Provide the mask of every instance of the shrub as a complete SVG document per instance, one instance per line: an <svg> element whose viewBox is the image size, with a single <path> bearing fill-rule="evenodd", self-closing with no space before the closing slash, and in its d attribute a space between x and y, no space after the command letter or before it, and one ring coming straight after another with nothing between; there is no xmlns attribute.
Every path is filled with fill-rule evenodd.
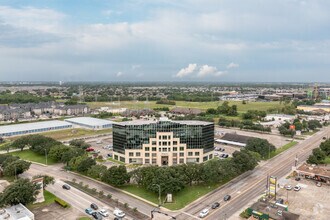
<svg viewBox="0 0 330 220"><path fill-rule="evenodd" d="M128 203L124 203L124 207L127 208L129 207Z"/></svg>
<svg viewBox="0 0 330 220"><path fill-rule="evenodd" d="M107 196L108 199L111 199L112 197L111 193L110 195L109 193Z"/></svg>
<svg viewBox="0 0 330 220"><path fill-rule="evenodd" d="M133 210L135 212L137 212L137 207L134 207Z"/></svg>
<svg viewBox="0 0 330 220"><path fill-rule="evenodd" d="M63 200L59 198L56 197L54 200L56 203L60 205L64 208L70 207L69 206L69 204Z"/></svg>

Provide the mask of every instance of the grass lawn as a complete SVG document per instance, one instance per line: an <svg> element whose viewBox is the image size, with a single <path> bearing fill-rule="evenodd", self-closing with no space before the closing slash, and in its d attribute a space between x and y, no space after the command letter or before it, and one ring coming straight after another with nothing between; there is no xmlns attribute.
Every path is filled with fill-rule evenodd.
<svg viewBox="0 0 330 220"><path fill-rule="evenodd" d="M91 220L91 218L87 217L80 217L76 220Z"/></svg>
<svg viewBox="0 0 330 220"><path fill-rule="evenodd" d="M271 152L270 157L271 158L283 152L296 145L298 142L294 141L290 142L283 146L277 149L275 150L277 151Z"/></svg>
<svg viewBox="0 0 330 220"><path fill-rule="evenodd" d="M54 199L57 197L55 195L46 190L44 190L44 195L45 201L41 203L35 204L29 204L28 207L29 209L38 208L44 206L50 205L50 204L54 203Z"/></svg>
<svg viewBox="0 0 330 220"><path fill-rule="evenodd" d="M107 158L107 160L108 160L115 163L122 165L125 165L125 163L114 159L112 158Z"/></svg>
<svg viewBox="0 0 330 220"><path fill-rule="evenodd" d="M30 161L39 163L46 164L46 162L45 155L40 155L30 150L25 150L21 151L17 151L9 153L9 154L17 156L19 156L21 159ZM53 159L49 158L47 158L47 163L48 165L52 165L56 163Z"/></svg>
<svg viewBox="0 0 330 220"><path fill-rule="evenodd" d="M116 108L120 108L139 109L148 108L167 107L172 108L176 106L178 107L184 107L195 108L203 110L210 108L216 108L223 103L223 101L207 102L193 102L181 101L177 101L175 106L171 105L164 105L158 104L154 101L149 101L147 104L143 101L123 101L119 103L117 102L88 102L87 105L92 108L97 108L105 106L110 106ZM262 110L266 111L270 108L278 107L282 105L278 102L248 102L247 104L243 104L239 101L230 101L229 104L232 105L237 105L239 113L243 113L249 110Z"/></svg>
<svg viewBox="0 0 330 220"><path fill-rule="evenodd" d="M208 186L206 185L199 185L191 186L187 187L181 191L173 195L173 198L174 202L172 203L165 203L163 206L167 208L172 210L176 210L180 209L184 207L195 200L204 195L219 187L220 183L215 185ZM130 185L126 186L120 187L121 189L138 196L142 198L152 202L156 204L158 204L158 194L148 191L136 185ZM162 197L162 201L163 201L165 197Z"/></svg>
<svg viewBox="0 0 330 220"><path fill-rule="evenodd" d="M326 159L324 161L325 164L330 164L330 156L326 157Z"/></svg>

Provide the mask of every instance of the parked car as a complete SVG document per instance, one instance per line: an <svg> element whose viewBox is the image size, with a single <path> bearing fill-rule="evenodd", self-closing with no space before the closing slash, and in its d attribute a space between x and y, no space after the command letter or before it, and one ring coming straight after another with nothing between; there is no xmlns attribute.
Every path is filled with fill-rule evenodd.
<svg viewBox="0 0 330 220"><path fill-rule="evenodd" d="M232 198L231 197L230 195L226 195L224 198L224 201L228 201Z"/></svg>
<svg viewBox="0 0 330 220"><path fill-rule="evenodd" d="M228 158L229 156L230 155L226 154L222 157L224 158Z"/></svg>
<svg viewBox="0 0 330 220"><path fill-rule="evenodd" d="M302 179L300 177L296 177L295 179L296 181L300 181Z"/></svg>
<svg viewBox="0 0 330 220"><path fill-rule="evenodd" d="M94 219L98 220L102 220L103 219L102 216L103 215L101 215L97 212L93 212L92 215L94 218Z"/></svg>
<svg viewBox="0 0 330 220"><path fill-rule="evenodd" d="M280 198L276 200L276 203L283 204L284 203L284 199Z"/></svg>
<svg viewBox="0 0 330 220"><path fill-rule="evenodd" d="M316 186L321 187L322 185L322 183L321 182L317 182L316 185Z"/></svg>
<svg viewBox="0 0 330 220"><path fill-rule="evenodd" d="M112 157L112 154L110 153L107 154L108 157Z"/></svg>
<svg viewBox="0 0 330 220"><path fill-rule="evenodd" d="M88 152L91 152L95 150L93 149L95 148L90 147L86 148L87 153Z"/></svg>
<svg viewBox="0 0 330 220"><path fill-rule="evenodd" d="M292 190L292 186L290 185L288 185L284 187L288 190Z"/></svg>
<svg viewBox="0 0 330 220"><path fill-rule="evenodd" d="M125 213L119 209L117 208L116 208L113 213L116 217L123 218L125 215Z"/></svg>
<svg viewBox="0 0 330 220"><path fill-rule="evenodd" d="M209 213L209 209L204 209L199 213L199 217L202 218L206 217Z"/></svg>
<svg viewBox="0 0 330 220"><path fill-rule="evenodd" d="M99 214L105 217L109 216L108 212L104 209L101 209L99 212Z"/></svg>
<svg viewBox="0 0 330 220"><path fill-rule="evenodd" d="M300 191L301 187L302 186L298 186L298 185L294 187L294 191Z"/></svg>
<svg viewBox="0 0 330 220"><path fill-rule="evenodd" d="M90 215L94 212L91 208L87 208L85 209L85 213L86 213Z"/></svg>
<svg viewBox="0 0 330 220"><path fill-rule="evenodd" d="M216 202L212 204L212 209L216 209L216 208L220 207L220 203L218 202Z"/></svg>
<svg viewBox="0 0 330 220"><path fill-rule="evenodd" d="M98 208L98 206L94 203L93 202L90 206L92 209L97 210Z"/></svg>
<svg viewBox="0 0 330 220"><path fill-rule="evenodd" d="M223 152L226 150L224 148L220 148L220 151Z"/></svg>

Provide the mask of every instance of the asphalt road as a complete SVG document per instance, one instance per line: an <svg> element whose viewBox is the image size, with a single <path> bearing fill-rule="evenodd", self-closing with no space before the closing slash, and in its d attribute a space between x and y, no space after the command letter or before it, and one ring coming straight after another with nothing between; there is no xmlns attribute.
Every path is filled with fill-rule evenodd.
<svg viewBox="0 0 330 220"><path fill-rule="evenodd" d="M306 160L314 148L319 146L324 136L330 136L330 127L328 127L319 132L279 155L266 162L262 165L229 183L212 192L207 196L196 201L184 209L184 212L189 214L181 214L177 216L177 219L182 219L186 220L191 219L196 219L200 211L205 208L209 208L213 203L217 201L221 203L220 209L212 210L210 208L210 214L204 219L215 220L227 219L239 210L245 207L248 202L260 195L266 190L266 181L267 175L275 176L279 179L289 173L294 165L296 156L298 157L298 164ZM229 193L232 197L229 202L224 202L223 197Z"/></svg>
<svg viewBox="0 0 330 220"><path fill-rule="evenodd" d="M89 188L95 188L99 191L102 190L106 194L112 194L112 198L117 199L122 203L127 203L131 207L137 207L138 211L149 216L150 216L150 213L155 207L147 203L135 198L107 185L94 180L90 180L90 179L73 173L67 172L62 169L63 164L59 164L45 167L40 165L35 164L31 164L30 169L24 173L24 175L33 176L39 174L46 174L52 176L57 180L66 180L71 181L74 177L78 183L81 181L85 184L89 184ZM83 193L85 197L91 198L88 194ZM85 207L85 208L89 207L90 203ZM94 199L92 200L99 201Z"/></svg>

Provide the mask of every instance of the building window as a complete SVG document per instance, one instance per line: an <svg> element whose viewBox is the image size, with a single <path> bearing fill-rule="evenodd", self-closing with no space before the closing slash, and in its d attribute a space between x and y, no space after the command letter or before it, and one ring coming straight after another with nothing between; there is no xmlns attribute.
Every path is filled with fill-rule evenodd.
<svg viewBox="0 0 330 220"><path fill-rule="evenodd" d="M141 156L141 153L140 152L136 152L136 156L139 157Z"/></svg>
<svg viewBox="0 0 330 220"><path fill-rule="evenodd" d="M150 151L150 147L145 147L145 151Z"/></svg>
<svg viewBox="0 0 330 220"><path fill-rule="evenodd" d="M180 164L184 163L184 159L182 157L179 161Z"/></svg>
<svg viewBox="0 0 330 220"><path fill-rule="evenodd" d="M159 146L162 146L161 142L159 142Z"/></svg>
<svg viewBox="0 0 330 220"><path fill-rule="evenodd" d="M118 160L118 155L114 155L114 159Z"/></svg>
<svg viewBox="0 0 330 220"><path fill-rule="evenodd" d="M152 153L152 157L157 157L157 154L156 153Z"/></svg>
<svg viewBox="0 0 330 220"><path fill-rule="evenodd" d="M145 153L145 157L149 157L151 155L149 153Z"/></svg>
<svg viewBox="0 0 330 220"><path fill-rule="evenodd" d="M167 140L167 136L165 135L164 134L162 138L164 139L162 140Z"/></svg>
<svg viewBox="0 0 330 220"><path fill-rule="evenodd" d="M145 164L149 164L150 163L150 159L145 159Z"/></svg>
<svg viewBox="0 0 330 220"><path fill-rule="evenodd" d="M173 145L177 145L177 141L173 141Z"/></svg>
<svg viewBox="0 0 330 220"><path fill-rule="evenodd" d="M161 148L159 148L158 151L161 152Z"/></svg>
<svg viewBox="0 0 330 220"><path fill-rule="evenodd" d="M156 147L152 147L152 151L157 151L157 148Z"/></svg>
<svg viewBox="0 0 330 220"><path fill-rule="evenodd" d="M171 139L171 136L169 134L168 139Z"/></svg>
<svg viewBox="0 0 330 220"><path fill-rule="evenodd" d="M152 159L152 164L156 164L157 163L157 159Z"/></svg>
<svg viewBox="0 0 330 220"><path fill-rule="evenodd" d="M134 154L133 152L129 152L129 156L131 157L135 155Z"/></svg>
<svg viewBox="0 0 330 220"><path fill-rule="evenodd" d="M167 142L163 142L163 145L161 146L167 146Z"/></svg>
<svg viewBox="0 0 330 220"><path fill-rule="evenodd" d="M184 153L180 153L180 157L184 157Z"/></svg>
<svg viewBox="0 0 330 220"><path fill-rule="evenodd" d="M199 163L199 158L196 158L196 162Z"/></svg>
<svg viewBox="0 0 330 220"><path fill-rule="evenodd" d="M188 152L188 156L193 156L193 152Z"/></svg>
<svg viewBox="0 0 330 220"><path fill-rule="evenodd" d="M209 157L209 159L212 159L213 158L213 154L210 154Z"/></svg>
<svg viewBox="0 0 330 220"><path fill-rule="evenodd" d="M162 148L163 153L164 152L167 152L167 148Z"/></svg>
<svg viewBox="0 0 330 220"><path fill-rule="evenodd" d="M159 134L159 140L163 139L162 138L161 134L160 136Z"/></svg>
<svg viewBox="0 0 330 220"><path fill-rule="evenodd" d="M177 157L177 153L173 153L173 157Z"/></svg>
<svg viewBox="0 0 330 220"><path fill-rule="evenodd" d="M203 157L203 162L207 161L208 159L208 157L206 156Z"/></svg>
<svg viewBox="0 0 330 220"><path fill-rule="evenodd" d="M171 144L171 142L168 142L168 146L172 145Z"/></svg>
<svg viewBox="0 0 330 220"><path fill-rule="evenodd" d="M201 154L199 152L195 152L195 156L199 156Z"/></svg>
<svg viewBox="0 0 330 220"><path fill-rule="evenodd" d="M184 151L184 147L180 147L180 151Z"/></svg>
<svg viewBox="0 0 330 220"><path fill-rule="evenodd" d="M177 159L175 157L173 160L173 165L176 165L177 163Z"/></svg>
<svg viewBox="0 0 330 220"><path fill-rule="evenodd" d="M173 147L173 151L177 151L177 147Z"/></svg>
<svg viewBox="0 0 330 220"><path fill-rule="evenodd" d="M156 141L152 141L152 145L156 145Z"/></svg>

